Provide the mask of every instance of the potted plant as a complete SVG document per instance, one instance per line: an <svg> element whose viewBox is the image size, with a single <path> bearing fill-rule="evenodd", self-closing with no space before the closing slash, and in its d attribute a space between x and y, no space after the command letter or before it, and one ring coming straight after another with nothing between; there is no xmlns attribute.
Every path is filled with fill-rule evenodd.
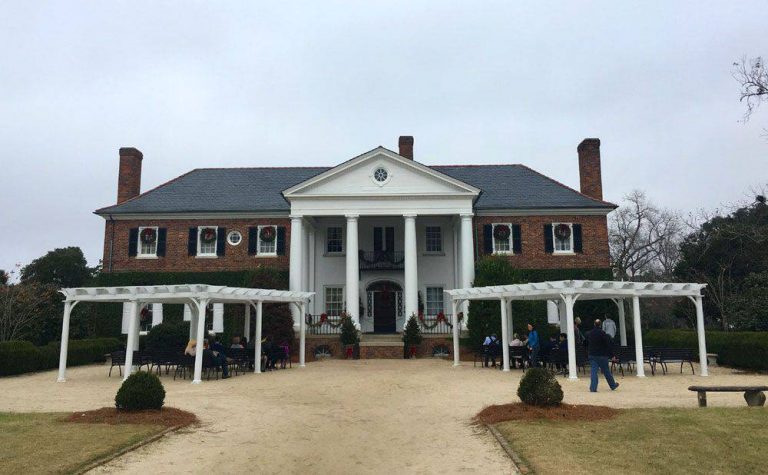
<svg viewBox="0 0 768 475"><path fill-rule="evenodd" d="M342 319L340 339L345 351L345 356L348 360L354 357L355 347L359 342L359 335L350 316L343 312L342 315Z"/></svg>
<svg viewBox="0 0 768 475"><path fill-rule="evenodd" d="M418 345L422 342L423 338L421 334L421 330L415 314L411 314L406 325L402 338L404 343L404 358L412 358L416 356L416 352Z"/></svg>

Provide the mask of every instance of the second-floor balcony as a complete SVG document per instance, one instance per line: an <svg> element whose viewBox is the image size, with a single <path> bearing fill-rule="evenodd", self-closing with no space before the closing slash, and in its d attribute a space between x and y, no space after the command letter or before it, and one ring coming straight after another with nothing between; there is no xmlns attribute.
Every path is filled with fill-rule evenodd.
<svg viewBox="0 0 768 475"><path fill-rule="evenodd" d="M367 251L359 250L359 270L404 270L404 253L401 251Z"/></svg>

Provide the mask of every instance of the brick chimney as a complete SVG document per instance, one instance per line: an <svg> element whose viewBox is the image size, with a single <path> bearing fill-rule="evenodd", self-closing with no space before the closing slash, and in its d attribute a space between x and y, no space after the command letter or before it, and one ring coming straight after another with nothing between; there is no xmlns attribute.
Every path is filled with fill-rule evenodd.
<svg viewBox="0 0 768 475"><path fill-rule="evenodd" d="M119 164L118 187L117 203L119 204L140 194L142 163L143 155L137 148L128 147L119 149L119 153L120 159Z"/></svg>
<svg viewBox="0 0 768 475"><path fill-rule="evenodd" d="M399 155L406 158L413 160L413 152L414 140L413 136L399 136Z"/></svg>
<svg viewBox="0 0 768 475"><path fill-rule="evenodd" d="M600 140L597 138L586 138L579 144L577 148L579 160L580 188L581 193L596 199L603 200L601 172L600 147Z"/></svg>

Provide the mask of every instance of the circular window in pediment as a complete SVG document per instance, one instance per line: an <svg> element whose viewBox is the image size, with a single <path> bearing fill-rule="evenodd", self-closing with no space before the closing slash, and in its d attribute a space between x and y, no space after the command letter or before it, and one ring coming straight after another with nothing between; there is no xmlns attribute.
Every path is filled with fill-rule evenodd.
<svg viewBox="0 0 768 475"><path fill-rule="evenodd" d="M376 184L382 185L386 183L389 179L390 175L387 169L383 167L378 167L373 171L372 178Z"/></svg>

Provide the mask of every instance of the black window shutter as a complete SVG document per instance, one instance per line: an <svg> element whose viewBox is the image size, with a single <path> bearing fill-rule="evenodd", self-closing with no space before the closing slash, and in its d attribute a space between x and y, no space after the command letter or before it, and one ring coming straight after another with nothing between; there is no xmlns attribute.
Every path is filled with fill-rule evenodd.
<svg viewBox="0 0 768 475"><path fill-rule="evenodd" d="M283 226L277 226L276 238L277 242L276 243L276 251L277 255L286 255L286 242L285 244L286 236L286 228Z"/></svg>
<svg viewBox="0 0 768 475"><path fill-rule="evenodd" d="M544 227L544 233L545 253L554 253L553 228L552 224L545 224Z"/></svg>
<svg viewBox="0 0 768 475"><path fill-rule="evenodd" d="M573 232L574 252L579 253L583 253L583 245L582 226L579 224L572 224Z"/></svg>
<svg viewBox="0 0 768 475"><path fill-rule="evenodd" d="M198 228L196 227L189 228L188 251L188 256L196 256L197 252Z"/></svg>
<svg viewBox="0 0 768 475"><path fill-rule="evenodd" d="M167 235L167 228L158 228L157 239L157 246L156 253L158 257L165 257L166 253Z"/></svg>
<svg viewBox="0 0 768 475"><path fill-rule="evenodd" d="M217 234L217 239L216 252L217 256L225 256L226 232L226 227L218 227Z"/></svg>
<svg viewBox="0 0 768 475"><path fill-rule="evenodd" d="M248 227L248 255L257 255L258 247L258 227Z"/></svg>
<svg viewBox="0 0 768 475"><path fill-rule="evenodd" d="M382 241L382 227L373 227L373 248L374 252L380 252L383 250Z"/></svg>
<svg viewBox="0 0 768 475"><path fill-rule="evenodd" d="M492 235L493 231L493 227L490 223L483 226L483 240L484 244L483 246L485 254L493 254L493 239Z"/></svg>
<svg viewBox="0 0 768 475"><path fill-rule="evenodd" d="M129 234L128 253L129 257L134 257L137 255L138 247L138 228L132 228L129 230Z"/></svg>
<svg viewBox="0 0 768 475"><path fill-rule="evenodd" d="M522 253L521 225L515 223L512 227L513 253L518 254Z"/></svg>
<svg viewBox="0 0 768 475"><path fill-rule="evenodd" d="M394 227L386 227L385 230L386 237L385 235L386 251L389 252L394 252L395 248L395 242Z"/></svg>

